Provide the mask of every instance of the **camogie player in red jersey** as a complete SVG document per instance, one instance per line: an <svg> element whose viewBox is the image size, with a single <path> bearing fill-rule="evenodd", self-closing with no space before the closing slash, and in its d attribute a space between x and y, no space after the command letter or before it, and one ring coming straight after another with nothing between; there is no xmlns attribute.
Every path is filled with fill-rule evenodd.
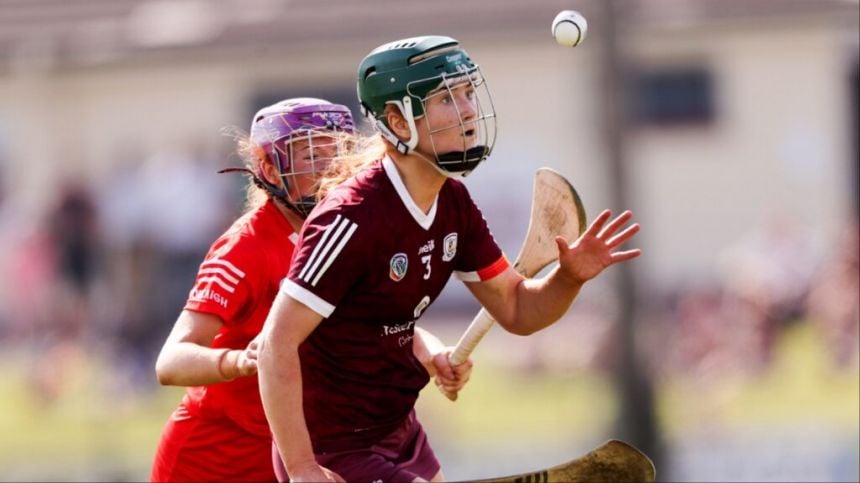
<svg viewBox="0 0 860 483"><path fill-rule="evenodd" d="M307 481L441 481L444 475L414 411L414 402L430 377L411 351L415 322L440 293L452 274L464 281L472 293L508 332L527 335L550 325L565 313L584 284L612 264L639 256L640 250L616 250L639 230L637 223L621 229L633 217L628 211L610 221L611 213L604 210L573 244L558 237L559 266L542 279L524 279L508 263L464 185L457 178L470 172L489 155L495 140L495 116L481 72L454 38L430 36L399 40L377 48L361 62L358 72L358 92L362 107L380 133L366 155L337 165L349 179L330 189L303 226L288 277L281 284L261 338L259 364L262 401L277 445L276 468L280 480Z"/></svg>
<svg viewBox="0 0 860 483"><path fill-rule="evenodd" d="M249 210L214 242L199 269L195 285L158 358L155 369L161 384L188 386L186 395L167 423L157 449L151 474L151 481L275 481L271 455L272 439L259 396L257 373L257 337L281 282L288 271L299 228L315 203L319 174L338 152L337 146L353 133L354 123L348 108L315 98L288 99L260 110L253 118L250 136L240 140L239 151L251 180L248 190ZM445 349L438 340L423 331L416 347L416 357L433 372L433 357ZM458 378L443 369L436 382L457 391L468 377L468 370Z"/></svg>

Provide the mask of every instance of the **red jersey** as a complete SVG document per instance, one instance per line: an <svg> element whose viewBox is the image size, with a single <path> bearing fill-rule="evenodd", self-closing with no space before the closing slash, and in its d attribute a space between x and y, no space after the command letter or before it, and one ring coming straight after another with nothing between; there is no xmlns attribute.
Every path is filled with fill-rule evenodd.
<svg viewBox="0 0 860 483"><path fill-rule="evenodd" d="M325 318L300 347L305 416L315 453L348 450L371 446L399 427L408 416L421 389L429 382L429 375L412 352L415 321L436 298L454 272L467 281L487 280L506 270L508 263L492 236L481 213L460 181L447 179L427 215L412 201L392 161L386 157L333 190L313 211L303 227L290 271L281 289Z"/></svg>
<svg viewBox="0 0 860 483"><path fill-rule="evenodd" d="M214 242L200 267L195 284L185 305L186 310L212 314L221 318L224 324L211 345L216 348L244 349L261 330L278 290L278 284L288 272L297 236L290 224L271 199L263 205L239 218L230 229ZM248 431L269 438L270 432L261 403L257 375L207 386L189 387L182 404L194 415L220 417L226 416Z"/></svg>

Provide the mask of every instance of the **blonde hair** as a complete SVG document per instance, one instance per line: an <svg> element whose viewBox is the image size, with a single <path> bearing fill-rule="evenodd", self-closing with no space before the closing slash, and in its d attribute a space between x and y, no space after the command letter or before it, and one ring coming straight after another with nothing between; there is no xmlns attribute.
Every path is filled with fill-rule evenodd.
<svg viewBox="0 0 860 483"><path fill-rule="evenodd" d="M265 151L257 144L251 141L250 134L243 130L237 127L229 127L222 129L222 133L233 138L236 143L236 153L244 166L256 176L261 177L262 173L261 164L269 161ZM248 212L264 204L271 196L266 190L259 186L253 177L248 175L245 189L246 195L245 204L243 212Z"/></svg>
<svg viewBox="0 0 860 483"><path fill-rule="evenodd" d="M355 135L342 136L339 140L341 153L333 159L322 176L317 194L317 200L321 199L335 187L376 161L382 158L390 146L382 137L380 133L369 136Z"/></svg>

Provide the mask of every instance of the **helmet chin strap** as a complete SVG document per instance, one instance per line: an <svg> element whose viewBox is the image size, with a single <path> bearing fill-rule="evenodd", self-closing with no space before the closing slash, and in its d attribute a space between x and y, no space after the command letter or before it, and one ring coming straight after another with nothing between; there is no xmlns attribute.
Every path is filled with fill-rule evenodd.
<svg viewBox="0 0 860 483"><path fill-rule="evenodd" d="M405 155L413 151L418 143L418 135L415 123L415 118L412 111L412 99L408 96L404 96L401 102L393 102L400 110L409 127L411 138L404 142L395 135L382 120L376 119L371 112L362 104L361 108L365 115L372 120L381 133L384 138L394 145L398 152Z"/></svg>
<svg viewBox="0 0 860 483"><path fill-rule="evenodd" d="M412 99L405 95L401 102L396 103L409 127L411 138L404 142L399 138L380 120L371 117L384 138L391 142L400 153L404 155L412 154L421 158L431 165L435 170L446 177L458 179L467 176L472 170L452 171L443 169L439 163L445 161L454 161L465 158L470 158L476 155L484 156L487 150L486 146L478 146L465 151L457 151L446 153L441 155L435 154L431 157L417 150L419 137L416 125L416 120L412 110ZM368 116L369 112L362 104L361 109Z"/></svg>

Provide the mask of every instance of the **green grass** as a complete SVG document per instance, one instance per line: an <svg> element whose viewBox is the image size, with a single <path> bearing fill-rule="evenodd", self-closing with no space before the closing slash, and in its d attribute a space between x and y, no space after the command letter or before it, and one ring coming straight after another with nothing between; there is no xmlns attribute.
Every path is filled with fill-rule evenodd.
<svg viewBox="0 0 860 483"><path fill-rule="evenodd" d="M0 364L0 462L3 478L14 480L52 479L73 480L135 480L146 479L154 449L165 421L181 398L181 388L157 388L144 394L126 395L106 388L110 369L96 358L80 355L60 364L65 374L62 393L48 405L33 395L25 371L34 356L7 356ZM504 445L526 447L600 438L610 429L617 406L611 381L593 373L572 372L562 369L533 371L505 368L478 360L471 381L456 403L451 403L430 384L421 395L418 406L419 415L438 448L456 440L458 447ZM707 383L673 380L657 388L659 417L670 438L701 427L719 427L728 431L739 427L779 425L786 427L809 423L830 427L843 432L860 427L860 383L856 366L843 374L833 371L818 335L808 324L791 327L780 340L771 370L753 377L724 377Z"/></svg>
<svg viewBox="0 0 860 483"><path fill-rule="evenodd" d="M445 435L445 439L455 439L462 442L504 440L514 436L521 442L533 441L548 444L569 442L572 435L590 435L598 433L611 423L616 408L610 381L588 373L538 372L505 369L497 367L476 366L469 384L462 392L457 402L451 403L432 384L427 386L419 399L417 410L429 433Z"/></svg>
<svg viewBox="0 0 860 483"><path fill-rule="evenodd" d="M860 381L856 365L844 371L834 370L826 349L817 331L809 324L798 324L788 328L782 335L777 344L772 365L761 374L726 373L705 382L677 379L661 386L659 394L659 412L664 428L670 435L701 428L721 427L726 429L754 426L760 427L814 424L835 429L860 428Z"/></svg>

